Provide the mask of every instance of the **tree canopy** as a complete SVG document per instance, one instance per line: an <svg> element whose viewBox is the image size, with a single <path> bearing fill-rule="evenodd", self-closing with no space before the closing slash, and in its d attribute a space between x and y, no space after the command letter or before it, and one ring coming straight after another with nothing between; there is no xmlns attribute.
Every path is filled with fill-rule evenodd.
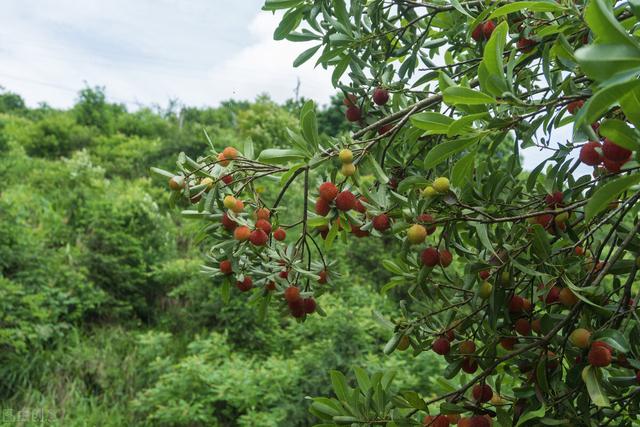
<svg viewBox="0 0 640 427"><path fill-rule="evenodd" d="M203 221L200 237L210 243L205 274L222 279L223 298L246 299L260 313L273 309L300 320L325 314L317 296L332 292L332 247L337 240L392 239L400 244L381 263L393 275L380 290L402 295L395 316L377 319L390 328L390 338L383 351L435 352L447 361L441 377L448 391L432 397L429 390L395 390L392 372L369 372L357 367L353 385L337 370L331 373L335 396L315 398L309 409L327 425L501 425L631 425L639 410L640 326L636 310L640 182L638 159L640 114L640 40L637 35L640 7L636 1L361 1L266 0L264 10L285 12L273 38L312 44L294 61L294 67L311 60L332 71L332 83L343 93L345 118L352 123L352 131L331 137L318 132L315 105L307 101L299 111L299 127L285 129L275 147L255 147L251 140L193 158L181 153L175 171L154 170L168 179L172 202L184 207L183 215ZM545 158L528 171L522 167L523 149L537 148ZM279 181L277 192L265 191L264 182Z"/></svg>

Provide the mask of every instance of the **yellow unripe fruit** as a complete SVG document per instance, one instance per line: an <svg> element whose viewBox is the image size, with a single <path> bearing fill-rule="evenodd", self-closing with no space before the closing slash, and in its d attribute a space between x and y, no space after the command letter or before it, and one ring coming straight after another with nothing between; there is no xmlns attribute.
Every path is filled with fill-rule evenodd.
<svg viewBox="0 0 640 427"><path fill-rule="evenodd" d="M490 297L492 292L493 287L492 284L487 281L485 281L480 285L479 289L478 294L482 299L486 299Z"/></svg>
<svg viewBox="0 0 640 427"><path fill-rule="evenodd" d="M341 172L344 176L349 177L354 175L356 171L356 166L352 163L344 163L341 168Z"/></svg>
<svg viewBox="0 0 640 427"><path fill-rule="evenodd" d="M571 333L569 337L569 341L575 346L579 348L584 349L588 348L591 335L591 332L586 329L582 328L578 328Z"/></svg>
<svg viewBox="0 0 640 427"><path fill-rule="evenodd" d="M494 392L490 401L491 404L495 406L501 406L507 404L507 401L500 396L500 395Z"/></svg>
<svg viewBox="0 0 640 427"><path fill-rule="evenodd" d="M444 177L440 177L433 181L433 187L437 193L445 193L449 191L450 185L448 178Z"/></svg>
<svg viewBox="0 0 640 427"><path fill-rule="evenodd" d="M207 177L204 177L200 182L201 185L207 185L205 186L209 189L213 187L214 183L214 182L211 178Z"/></svg>
<svg viewBox="0 0 640 427"><path fill-rule="evenodd" d="M418 244L423 243L427 235L427 231L426 231L425 227L419 224L414 224L408 229L407 234L408 241L412 244Z"/></svg>
<svg viewBox="0 0 640 427"><path fill-rule="evenodd" d="M423 189L422 194L423 197L434 197L438 195L438 193L433 186L428 186Z"/></svg>
<svg viewBox="0 0 640 427"><path fill-rule="evenodd" d="M351 150L347 149L341 149L339 153L339 158L342 163L352 163L353 159L353 154Z"/></svg>
<svg viewBox="0 0 640 427"><path fill-rule="evenodd" d="M223 200L223 204L225 208L233 210L236 205L236 199L235 197L231 195L227 195Z"/></svg>
<svg viewBox="0 0 640 427"><path fill-rule="evenodd" d="M181 189L185 187L185 182L184 177L180 176L181 175L177 175L171 178L168 181L170 189L176 191Z"/></svg>

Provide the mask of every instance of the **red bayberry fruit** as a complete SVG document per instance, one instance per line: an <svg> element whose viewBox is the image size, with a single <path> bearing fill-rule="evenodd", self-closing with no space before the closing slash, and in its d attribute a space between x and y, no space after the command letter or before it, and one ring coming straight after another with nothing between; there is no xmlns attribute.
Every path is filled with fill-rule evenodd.
<svg viewBox="0 0 640 427"><path fill-rule="evenodd" d="M299 297L298 299L291 301L288 302L288 306L291 314L294 318L300 318L304 317L305 313L304 304L303 300Z"/></svg>
<svg viewBox="0 0 640 427"><path fill-rule="evenodd" d="M296 301L300 299L300 290L298 287L294 286L290 286L285 289L284 293L284 297L286 301L290 303L294 301Z"/></svg>
<svg viewBox="0 0 640 427"><path fill-rule="evenodd" d="M523 311L524 305L524 300L521 296L517 295L513 295L509 301L508 306L509 312L513 313L517 313Z"/></svg>
<svg viewBox="0 0 640 427"><path fill-rule="evenodd" d="M601 346L592 346L589 351L588 356L588 361L590 365L597 367L605 367L610 365L611 361L611 352L608 348Z"/></svg>
<svg viewBox="0 0 640 427"><path fill-rule="evenodd" d="M315 213L321 216L325 216L329 213L331 208L330 207L329 202L321 197L320 197L316 200L315 207Z"/></svg>
<svg viewBox="0 0 640 427"><path fill-rule="evenodd" d="M440 262L438 250L432 247L429 247L422 251L421 256L422 263L426 266L431 267L435 267Z"/></svg>
<svg viewBox="0 0 640 427"><path fill-rule="evenodd" d="M285 240L286 236L286 234L285 230L281 228L278 228L274 231L273 236L277 241L281 241Z"/></svg>
<svg viewBox="0 0 640 427"><path fill-rule="evenodd" d="M469 427L491 427L491 422L486 416L480 415L476 415L470 418L470 420Z"/></svg>
<svg viewBox="0 0 640 427"><path fill-rule="evenodd" d="M385 214L381 214L376 216L375 216L372 221L373 227L375 230L382 232L386 230L390 227L390 222L388 216Z"/></svg>
<svg viewBox="0 0 640 427"><path fill-rule="evenodd" d="M269 220L270 216L270 211L268 208L262 207L260 208L259 208L255 211L256 219L258 219Z"/></svg>
<svg viewBox="0 0 640 427"><path fill-rule="evenodd" d="M221 179L226 185L230 185L233 181L233 176L231 175L223 175Z"/></svg>
<svg viewBox="0 0 640 427"><path fill-rule="evenodd" d="M486 21L482 26L482 31L485 39L489 40L496 26L494 21L490 20L491 21Z"/></svg>
<svg viewBox="0 0 640 427"><path fill-rule="evenodd" d="M418 216L417 221L420 223L424 224L427 232L427 235L430 235L434 233L436 229L436 225L431 223L435 222L434 221L434 217L432 215L428 214L425 213Z"/></svg>
<svg viewBox="0 0 640 427"><path fill-rule="evenodd" d="M529 321L525 318L519 318L515 323L514 327L515 331L521 335L526 336L530 335L531 333L531 325Z"/></svg>
<svg viewBox="0 0 640 427"><path fill-rule="evenodd" d="M332 182L325 182L320 185L318 189L320 197L328 202L330 202L334 200L338 194L339 190Z"/></svg>
<svg viewBox="0 0 640 427"><path fill-rule="evenodd" d="M622 162L616 162L609 159L605 157L603 160L604 168L605 166L606 170L612 173L617 173L619 172L626 161Z"/></svg>
<svg viewBox="0 0 640 427"><path fill-rule="evenodd" d="M471 357L464 358L460 368L465 372L471 374L477 371L478 367L478 363L475 359Z"/></svg>
<svg viewBox="0 0 640 427"><path fill-rule="evenodd" d="M256 246L263 246L267 243L268 239L268 237L264 230L260 229L257 229L252 232L251 233L249 239L252 244Z"/></svg>
<svg viewBox="0 0 640 427"><path fill-rule="evenodd" d="M279 272L279 277L283 279L287 279L289 275L289 274L288 270L284 270Z"/></svg>
<svg viewBox="0 0 640 427"><path fill-rule="evenodd" d="M335 200L336 208L342 211L348 211L355 208L356 202L356 197L350 191L346 190L341 192L337 195Z"/></svg>
<svg viewBox="0 0 640 427"><path fill-rule="evenodd" d="M268 291L274 291L276 288L276 286L275 282L271 281L270 281L266 283L265 288Z"/></svg>
<svg viewBox="0 0 640 427"><path fill-rule="evenodd" d="M491 273L490 270L486 269L479 272L479 277L483 280L487 280Z"/></svg>
<svg viewBox="0 0 640 427"><path fill-rule="evenodd" d="M515 338L505 337L500 340L500 345L506 350L513 350L516 343L517 343L517 339Z"/></svg>
<svg viewBox="0 0 640 427"><path fill-rule="evenodd" d="M306 298L304 299L303 300L303 307L306 314L310 314L316 311L316 302L314 298Z"/></svg>
<svg viewBox="0 0 640 427"><path fill-rule="evenodd" d="M328 274L326 270L322 270L324 271L320 271L318 275L319 276L318 283L323 284L327 283L327 280Z"/></svg>
<svg viewBox="0 0 640 427"><path fill-rule="evenodd" d="M366 213L366 208L363 204L362 202L367 202L367 199L364 197L360 196L356 201L355 208L355 210L359 212L360 213Z"/></svg>
<svg viewBox="0 0 640 427"><path fill-rule="evenodd" d="M493 390L489 385L485 384L478 384L473 387L472 392L473 399L479 403L484 403L490 401L493 395Z"/></svg>
<svg viewBox="0 0 640 427"><path fill-rule="evenodd" d="M228 260L224 260L220 262L219 266L220 270L223 274L228 275L232 273L232 265L230 261Z"/></svg>
<svg viewBox="0 0 640 427"><path fill-rule="evenodd" d="M440 265L444 268L448 267L451 264L452 260L452 254L447 250L443 250L439 252L439 261Z"/></svg>
<svg viewBox="0 0 640 427"><path fill-rule="evenodd" d="M614 162L623 162L629 159L632 153L631 151L614 143L614 142L606 138L602 146L602 150L605 158L610 160Z"/></svg>
<svg viewBox="0 0 640 427"><path fill-rule="evenodd" d="M564 196L562 192L561 191L557 191L549 195L545 196L545 201L548 207L553 208L563 205L562 204Z"/></svg>
<svg viewBox="0 0 640 427"><path fill-rule="evenodd" d="M357 105L357 99L356 95L352 94L348 94L343 100L343 104L348 107L349 106L353 106Z"/></svg>
<svg viewBox="0 0 640 427"><path fill-rule="evenodd" d="M476 26L473 31L471 35L472 38L477 42L483 41L484 37L483 28L483 24L481 23Z"/></svg>
<svg viewBox="0 0 640 427"><path fill-rule="evenodd" d="M378 128L378 134L380 135L384 135L390 131L393 127L393 124L386 124Z"/></svg>
<svg viewBox="0 0 640 427"><path fill-rule="evenodd" d="M248 227L246 226L240 226L235 229L234 234L234 238L239 241L245 241L249 239L252 233Z"/></svg>
<svg viewBox="0 0 640 427"><path fill-rule="evenodd" d="M375 104L380 105L384 105L388 102L389 98L389 94L387 90L381 87L376 87L378 88L374 89L372 98Z"/></svg>
<svg viewBox="0 0 640 427"><path fill-rule="evenodd" d="M252 280L250 277L246 276L242 281L237 281L236 283L236 287L242 292L246 292L250 290L252 288L253 284Z"/></svg>
<svg viewBox="0 0 640 427"><path fill-rule="evenodd" d="M547 304L551 304L557 302L559 299L560 291L561 293L561 288L557 287L558 286L553 286L549 291L546 296L545 301Z"/></svg>
<svg viewBox="0 0 640 427"><path fill-rule="evenodd" d="M354 106L349 106L346 111L345 114L346 119L351 122L356 122L360 120L361 118L361 111L358 107Z"/></svg>
<svg viewBox="0 0 640 427"><path fill-rule="evenodd" d="M518 49L521 51L526 53L532 51L535 46L537 43L536 41L522 37L518 40L516 44Z"/></svg>
<svg viewBox="0 0 640 427"><path fill-rule="evenodd" d="M567 111L572 115L576 114L579 109L584 105L584 100L577 100L572 102L567 105Z"/></svg>
<svg viewBox="0 0 640 427"><path fill-rule="evenodd" d="M450 351L450 343L448 339L443 337L441 337L435 340L434 340L432 344L432 348L434 352L440 355L447 355Z"/></svg>
<svg viewBox="0 0 640 427"><path fill-rule="evenodd" d="M602 157L600 153L595 149L603 149L600 143L596 141L590 141L581 147L579 158L581 162L591 166L596 166L602 162Z"/></svg>
<svg viewBox="0 0 640 427"><path fill-rule="evenodd" d="M230 218L226 212L222 214L222 217L221 222L224 228L230 231L232 231L237 227L237 223Z"/></svg>
<svg viewBox="0 0 640 427"><path fill-rule="evenodd" d="M272 230L272 227L269 221L265 219L258 219L255 224L256 228L259 229L263 230L266 234L270 234Z"/></svg>

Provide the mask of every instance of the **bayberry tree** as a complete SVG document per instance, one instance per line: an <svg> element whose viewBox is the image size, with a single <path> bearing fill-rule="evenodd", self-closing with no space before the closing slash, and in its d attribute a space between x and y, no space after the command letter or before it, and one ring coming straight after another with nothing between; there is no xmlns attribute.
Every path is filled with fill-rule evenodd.
<svg viewBox="0 0 640 427"><path fill-rule="evenodd" d="M207 153L195 160L180 154L177 172L155 171L168 177L172 202L197 205L183 214L203 220L202 237L211 240L206 270L228 297L245 298L263 312L270 307L302 320L323 310L316 297L332 288L331 245L337 239L390 237L399 241L399 251L390 254L383 266L395 275L382 289L402 293L404 301L396 317L385 320L394 331L383 351L435 352L446 360L449 390L436 396L430 390L396 391L390 386L393 374L356 369L353 385L340 372L331 373L336 397L316 397L310 410L326 424L467 426L572 425L632 425L640 410L640 320L636 312L639 235L640 63L640 1L521 1L363 0L266 0L265 11L285 11L273 37L312 44L295 61L295 66L311 60L332 71L332 82L344 95L344 115L353 125L352 133L334 138L318 134L313 102L302 106L299 130L288 130L289 140L255 154L251 144ZM288 191L301 187L303 204L294 221L284 222ZM270 199L264 195L262 181L279 181L279 193ZM525 170L522 161L533 152L539 163Z"/></svg>

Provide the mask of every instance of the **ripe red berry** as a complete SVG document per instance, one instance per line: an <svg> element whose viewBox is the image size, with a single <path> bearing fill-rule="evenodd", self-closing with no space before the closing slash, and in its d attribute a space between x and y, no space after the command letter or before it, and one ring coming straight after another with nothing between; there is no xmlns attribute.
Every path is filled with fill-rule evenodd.
<svg viewBox="0 0 640 427"><path fill-rule="evenodd" d="M361 196L356 200L355 209L355 210L359 212L360 213L366 213L366 208L363 204L363 202L367 202L367 200L365 197Z"/></svg>
<svg viewBox="0 0 640 427"><path fill-rule="evenodd" d="M232 274L232 265L230 261L228 260L224 260L220 262L219 266L220 270L223 274L228 275Z"/></svg>
<svg viewBox="0 0 640 427"><path fill-rule="evenodd" d="M512 338L506 337L507 338L502 338L500 341L500 345L506 350L513 350L516 343L517 343L517 339L516 338Z"/></svg>
<svg viewBox="0 0 640 427"><path fill-rule="evenodd" d="M330 207L329 202L321 197L320 197L316 200L315 207L315 213L321 216L325 216L329 213L331 208Z"/></svg>
<svg viewBox="0 0 640 427"><path fill-rule="evenodd" d="M350 191L346 190L339 193L336 197L335 202L336 208L342 211L348 211L355 208L356 202L356 197Z"/></svg>
<svg viewBox="0 0 640 427"><path fill-rule="evenodd" d="M618 173L619 172L626 161L620 162L616 162L609 159L605 157L603 161L604 166L608 172L614 173Z"/></svg>
<svg viewBox="0 0 640 427"><path fill-rule="evenodd" d="M479 272L479 275L480 279L485 280L487 280L491 273L490 270L486 269Z"/></svg>
<svg viewBox="0 0 640 427"><path fill-rule="evenodd" d="M378 133L379 135L383 135L387 133L393 128L393 124L386 124L378 128Z"/></svg>
<svg viewBox="0 0 640 427"><path fill-rule="evenodd" d="M221 222L224 228L230 231L232 231L237 227L237 223L230 218L226 212L222 214L222 217Z"/></svg>
<svg viewBox="0 0 640 427"><path fill-rule="evenodd" d="M461 354L471 354L475 352L476 350L476 346L474 342L469 340L468 340L461 342L459 345L459 350Z"/></svg>
<svg viewBox="0 0 640 427"><path fill-rule="evenodd" d="M346 111L345 114L346 119L351 122L356 122L360 120L361 118L361 111L358 107L354 106L349 106Z"/></svg>
<svg viewBox="0 0 640 427"><path fill-rule="evenodd" d="M537 43L536 41L522 37L518 40L516 44L518 49L523 52L530 52L534 47Z"/></svg>
<svg viewBox="0 0 640 427"><path fill-rule="evenodd" d="M281 228L278 228L274 231L273 236L277 241L281 241L285 240L286 236L286 234L285 230Z"/></svg>
<svg viewBox="0 0 640 427"><path fill-rule="evenodd" d="M602 162L602 155L595 149L603 149L600 143L596 141L590 141L584 145L583 145L580 151L579 158L581 162L591 166L596 166Z"/></svg>
<svg viewBox="0 0 640 427"><path fill-rule="evenodd" d="M276 286L275 282L271 281L270 281L266 283L265 288L268 291L274 291L276 288Z"/></svg>
<svg viewBox="0 0 640 427"><path fill-rule="evenodd" d="M450 351L450 343L448 339L443 337L440 337L433 341L432 346L432 348L434 352L440 355L447 355Z"/></svg>
<svg viewBox="0 0 640 427"><path fill-rule="evenodd" d="M468 427L491 427L491 422L486 416L480 415L476 415L470 418L470 422Z"/></svg>
<svg viewBox="0 0 640 427"><path fill-rule="evenodd" d="M357 105L357 99L356 95L352 94L348 94L343 100L343 104L348 107Z"/></svg>
<svg viewBox="0 0 640 427"><path fill-rule="evenodd" d="M477 42L483 41L484 37L483 28L483 24L481 23L475 27L471 35L472 38Z"/></svg>
<svg viewBox="0 0 640 427"><path fill-rule="evenodd" d="M269 220L270 216L270 211L268 208L262 207L260 208L259 208L255 211L256 219L258 219Z"/></svg>
<svg viewBox="0 0 640 427"><path fill-rule="evenodd" d="M324 182L319 186L318 191L320 197L328 202L330 202L334 200L338 194L339 191L335 184L331 182Z"/></svg>
<svg viewBox="0 0 640 427"><path fill-rule="evenodd" d="M229 174L230 175L226 175L222 176L221 180L227 185L230 185L233 181L233 176Z"/></svg>
<svg viewBox="0 0 640 427"><path fill-rule="evenodd" d="M523 311L524 305L524 300L521 296L517 295L513 295L509 301L508 306L509 312L513 313L517 313Z"/></svg>
<svg viewBox="0 0 640 427"><path fill-rule="evenodd" d="M482 26L482 31L485 39L489 40L496 26L494 21L490 20L491 21L486 21Z"/></svg>
<svg viewBox="0 0 640 427"><path fill-rule="evenodd" d="M374 89L372 98L374 103L378 105L384 105L388 102L389 98L389 94L387 90L381 87L376 87L378 88Z"/></svg>
<svg viewBox="0 0 640 427"><path fill-rule="evenodd" d="M449 418L445 415L440 415L434 416L428 415L424 417L423 422L422 421L423 426L436 427L447 427L450 425Z"/></svg>
<svg viewBox="0 0 640 427"><path fill-rule="evenodd" d="M260 229L255 229L257 230L252 231L249 237L250 242L254 245L257 246L263 246L267 243L268 239L268 237L264 230Z"/></svg>
<svg viewBox="0 0 640 427"><path fill-rule="evenodd" d="M597 367L605 367L610 365L611 361L611 352L608 348L601 346L592 346L589 351L588 356L588 361L590 365Z"/></svg>
<svg viewBox="0 0 640 427"><path fill-rule="evenodd" d="M472 392L473 399L479 403L484 403L490 401L493 395L493 390L489 385L485 384L478 384L473 387Z"/></svg>
<svg viewBox="0 0 640 427"><path fill-rule="evenodd" d="M319 278L318 281L319 284L323 284L327 283L327 280L328 274L326 270L323 270L318 273Z"/></svg>
<svg viewBox="0 0 640 427"><path fill-rule="evenodd" d="M385 214L381 214L376 216L372 219L373 228L378 231L382 232L386 230L390 227L390 222L388 216Z"/></svg>
<svg viewBox="0 0 640 427"><path fill-rule="evenodd" d="M300 290L298 287L294 286L290 286L284 290L284 297L286 301L290 303L294 301L296 301L300 299Z"/></svg>
<svg viewBox="0 0 640 427"><path fill-rule="evenodd" d="M606 138L605 139L602 148L603 154L605 158L614 162L623 162L629 159L632 153L631 151L616 144L612 141Z"/></svg>
<svg viewBox="0 0 640 427"><path fill-rule="evenodd" d="M303 300L303 307L306 314L310 314L314 312L315 312L317 304L314 298L306 298L304 299Z"/></svg>
<svg viewBox="0 0 640 427"><path fill-rule="evenodd" d="M461 365L461 369L465 372L471 374L477 371L478 367L478 363L474 358L470 357L466 357L463 361Z"/></svg>
<svg viewBox="0 0 640 427"><path fill-rule="evenodd" d="M369 236L369 232L361 229L361 228L357 226L352 224L351 227L351 231L356 237L361 238Z"/></svg>
<svg viewBox="0 0 640 427"><path fill-rule="evenodd" d="M251 238L252 233L249 228L250 227L244 226L238 226L234 231L234 239L235 239L242 242L247 240Z"/></svg>
<svg viewBox="0 0 640 427"><path fill-rule="evenodd" d="M544 228L547 229L551 227L554 221L554 216L551 214L544 214L536 217L535 218L536 222Z"/></svg>
<svg viewBox="0 0 640 427"><path fill-rule="evenodd" d="M584 100L577 100L572 102L567 105L567 111L572 115L576 114L579 109L584 105Z"/></svg>
<svg viewBox="0 0 640 427"><path fill-rule="evenodd" d="M607 343L603 341L594 341L591 345L592 349L594 347L603 347L607 349L611 352L613 351L613 348Z"/></svg>
<svg viewBox="0 0 640 427"><path fill-rule="evenodd" d="M236 287L242 292L246 292L250 290L252 288L253 284L252 280L250 277L246 276L242 281L237 281L236 283Z"/></svg>
<svg viewBox="0 0 640 427"><path fill-rule="evenodd" d="M272 230L272 227L269 221L265 219L258 219L255 224L256 228L259 229L263 230L266 234L270 234Z"/></svg>
<svg viewBox="0 0 640 427"><path fill-rule="evenodd" d="M433 247L429 247L422 251L421 256L421 260L424 265L428 267L435 267L440 261L440 257L437 249Z"/></svg>
<svg viewBox="0 0 640 427"><path fill-rule="evenodd" d="M287 279L289 275L289 274L288 270L284 270L279 272L279 277L283 279Z"/></svg>
<svg viewBox="0 0 640 427"><path fill-rule="evenodd" d="M515 323L514 328L517 333L524 336L527 336L531 334L531 325L529 321L525 318L519 318Z"/></svg>
<svg viewBox="0 0 640 427"><path fill-rule="evenodd" d="M439 252L439 264L444 268L448 267L451 264L452 260L452 254L447 250L443 250Z"/></svg>
<svg viewBox="0 0 640 427"><path fill-rule="evenodd" d="M549 291L546 296L545 301L547 304L551 304L557 302L559 299L560 291L561 293L561 288L557 287L558 286L553 286Z"/></svg>
<svg viewBox="0 0 640 427"><path fill-rule="evenodd" d="M563 205L562 204L564 196L562 192L560 191L556 191L555 193L549 194L545 196L545 203L546 203L548 207L553 208Z"/></svg>
<svg viewBox="0 0 640 427"><path fill-rule="evenodd" d="M304 304L303 300L299 297L298 299L291 301L288 302L288 306L291 314L294 318L300 318L304 317L305 313Z"/></svg>

